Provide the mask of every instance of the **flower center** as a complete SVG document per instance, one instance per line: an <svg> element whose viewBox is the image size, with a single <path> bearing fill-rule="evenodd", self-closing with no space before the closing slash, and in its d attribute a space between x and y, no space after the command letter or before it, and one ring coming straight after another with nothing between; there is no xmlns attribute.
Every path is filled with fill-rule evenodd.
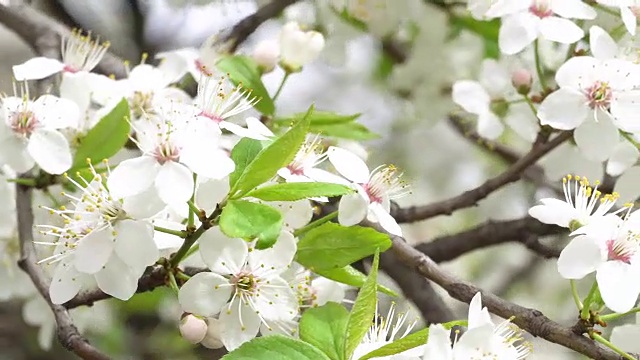
<svg viewBox="0 0 640 360"><path fill-rule="evenodd" d="M74 30L69 36L62 39L62 57L65 64L63 71L73 73L80 71L91 71L100 61L106 52L110 45L106 42L101 44L96 41L91 40L90 34L84 36L80 30Z"/></svg>
<svg viewBox="0 0 640 360"><path fill-rule="evenodd" d="M606 242L607 247L608 261L620 261L627 264L631 264L631 259L635 254L638 250L638 242L637 235L630 232L627 236L621 239L611 239Z"/></svg>
<svg viewBox="0 0 640 360"><path fill-rule="evenodd" d="M585 90L586 95L588 99L588 103L591 109L595 109L597 108L604 109L608 109L610 105L613 93L611 88L607 82L596 81L592 86Z"/></svg>
<svg viewBox="0 0 640 360"><path fill-rule="evenodd" d="M235 286L237 292L248 295L254 295L257 290L259 281L252 273L241 272L235 276L231 279L231 283Z"/></svg>
<svg viewBox="0 0 640 360"><path fill-rule="evenodd" d="M370 202L377 203L382 203L385 196L386 196L392 199L406 195L408 192L406 183L399 179L402 175L394 165L383 165L373 170L373 171L367 184L361 184L369 198Z"/></svg>
<svg viewBox="0 0 640 360"><path fill-rule="evenodd" d="M195 65L198 70L203 74L207 76L212 76L213 74L209 69L203 62L201 59L196 59L195 61Z"/></svg>
<svg viewBox="0 0 640 360"><path fill-rule="evenodd" d="M552 0L538 0L533 2L531 6L529 8L529 12L536 16L540 18L545 18L553 15L553 11L551 10L550 1Z"/></svg>
<svg viewBox="0 0 640 360"><path fill-rule="evenodd" d="M153 96L152 92L147 93L136 91L133 95L130 100L131 107L134 117L139 118L146 114L153 114L152 108L153 110L152 104Z"/></svg>
<svg viewBox="0 0 640 360"><path fill-rule="evenodd" d="M10 116L10 126L13 132L21 136L28 138L38 126L39 122L35 116L33 112L26 110L14 112Z"/></svg>
<svg viewBox="0 0 640 360"><path fill-rule="evenodd" d="M166 142L157 146L152 153L156 159L161 165L165 163L170 161L177 162L179 159L179 155L180 151L178 147L168 142Z"/></svg>
<svg viewBox="0 0 640 360"><path fill-rule="evenodd" d="M202 116L207 118L213 121L218 124L219 124L224 120L221 116L211 113L204 111L203 111L197 116Z"/></svg>

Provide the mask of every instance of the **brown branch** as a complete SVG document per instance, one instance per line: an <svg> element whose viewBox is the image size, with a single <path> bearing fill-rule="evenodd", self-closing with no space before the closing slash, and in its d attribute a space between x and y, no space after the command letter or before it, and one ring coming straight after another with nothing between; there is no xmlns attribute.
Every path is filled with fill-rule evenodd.
<svg viewBox="0 0 640 360"><path fill-rule="evenodd" d="M362 225L370 226L383 233L387 233L392 240L393 245L391 250L401 262L414 269L421 275L437 284L447 291L449 295L468 304L476 293L481 292L483 305L487 307L489 311L501 317L506 318L514 317L513 322L521 328L533 335L573 350L594 359L605 360L622 360L621 356L609 349L604 348L595 342L584 336L575 332L571 328L565 327L548 318L538 310L523 307L505 300L491 293L463 281L444 271L430 258L407 243L403 238L389 234L377 224L363 221Z"/></svg>
<svg viewBox="0 0 640 360"><path fill-rule="evenodd" d="M277 16L285 9L285 8L300 0L274 0L260 8L253 14L245 18L237 23L232 27L227 35L222 37L220 42L229 44L229 50L231 53L235 52L239 45L243 42L262 24L268 20Z"/></svg>
<svg viewBox="0 0 640 360"><path fill-rule="evenodd" d="M472 251L509 242L521 242L531 250L547 258L558 257L560 250L543 245L536 238L532 240L531 235L542 236L563 233L565 229L555 225L544 224L533 218L529 216L521 219L504 221L488 221L473 228L457 234L440 237L428 242L417 245L416 249L422 252L438 263L452 260L462 255Z"/></svg>
<svg viewBox="0 0 640 360"><path fill-rule="evenodd" d="M403 208L392 212L392 216L400 223L413 222L428 219L440 215L449 215L456 210L472 206L492 193L505 185L518 180L526 169L534 164L541 158L549 152L554 149L572 136L572 132L562 132L554 138L547 142L541 143L535 143L530 151L502 173L488 180L477 188L467 191L460 195L446 200L426 205Z"/></svg>
<svg viewBox="0 0 640 360"><path fill-rule="evenodd" d="M26 5L10 6L0 5L0 22L14 32L26 42L36 53L40 54L37 42L46 34L56 34L59 36L67 36L71 33L67 27L37 10ZM102 60L97 66L96 71L108 75L112 74L117 78L123 78L127 76L126 70L123 60L109 52L104 55Z"/></svg>
<svg viewBox="0 0 640 360"><path fill-rule="evenodd" d="M58 339L65 348L74 353L83 359L90 360L106 360L110 358L94 347L79 333L72 320L67 310L63 306L52 304L49 294L49 282L48 277L43 270L37 263L36 249L33 243L33 237L32 230L33 226L32 197L32 191L30 187L18 185L16 195L16 202L18 218L18 232L21 246L19 265L30 277L38 291L43 297L53 312L57 325Z"/></svg>

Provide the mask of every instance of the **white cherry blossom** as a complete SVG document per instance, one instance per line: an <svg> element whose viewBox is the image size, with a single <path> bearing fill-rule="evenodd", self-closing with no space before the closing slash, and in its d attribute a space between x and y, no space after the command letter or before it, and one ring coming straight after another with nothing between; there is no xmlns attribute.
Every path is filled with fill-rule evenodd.
<svg viewBox="0 0 640 360"><path fill-rule="evenodd" d="M618 7L620 11L620 16L623 23L629 34L635 37L637 26L637 19L640 14L640 0L597 0L597 2L603 5L611 7Z"/></svg>
<svg viewBox="0 0 640 360"><path fill-rule="evenodd" d="M20 173L28 171L36 164L45 171L51 174L60 174L69 169L72 164L71 152L68 141L59 130L64 128L77 126L79 116L79 110L74 102L49 95L44 95L33 101L28 98L28 93L25 89L22 97L6 97L1 99L2 103L0 130L0 164L7 164L14 170Z"/></svg>
<svg viewBox="0 0 640 360"><path fill-rule="evenodd" d="M272 249L256 250L252 244L240 239L232 239L225 236L217 226L206 231L199 240L202 259L212 271L197 274L189 279L179 290L179 300L183 310L193 314L209 317L219 314L220 340L229 351L256 337L262 326L265 331L274 329L279 323L293 320L298 315L298 301L291 285L280 276L290 266L296 251L295 238L289 232L282 232Z"/></svg>
<svg viewBox="0 0 640 360"><path fill-rule="evenodd" d="M351 182L357 193L342 196L339 205L339 212L338 219L341 225L348 226L357 224L366 218L371 221L380 223L383 228L392 234L402 236L402 230L394 218L389 214L390 208L390 200L403 196L409 193L407 186L400 178L402 174L393 165L381 166L371 171L361 158L346 150L331 146L328 150L328 156L330 161L339 173Z"/></svg>
<svg viewBox="0 0 640 360"><path fill-rule="evenodd" d="M561 253L557 264L560 275L567 279L580 279L591 273L596 271L596 279L603 300L606 306L616 312L623 313L628 311L636 304L640 290L640 283L628 279L637 279L640 274L640 213L629 211L623 220L618 217L606 217L578 229L571 235L576 235Z"/></svg>
<svg viewBox="0 0 640 360"><path fill-rule="evenodd" d="M602 194L598 189L599 182L596 182L593 188L586 177L568 175L563 178L563 190L565 197L564 201L553 198L547 198L541 199L542 205L533 206L528 213L533 217L544 223L553 224L574 230L591 222L599 219L609 214L615 214L615 212L610 212L619 196L615 193L611 194Z"/></svg>
<svg viewBox="0 0 640 360"><path fill-rule="evenodd" d="M305 65L316 59L324 47L325 41L321 33L314 31L303 31L296 22L289 22L281 29L280 36L280 64L288 71L294 72L299 71Z"/></svg>
<svg viewBox="0 0 640 360"><path fill-rule="evenodd" d="M343 179L325 170L316 168L328 158L328 153L323 151L322 139L318 136L310 138L304 143L296 154L293 160L285 167L277 171L278 175L288 182L311 182L316 181L340 183L346 183Z"/></svg>
<svg viewBox="0 0 640 360"><path fill-rule="evenodd" d="M205 40L199 49L191 48L185 48L167 52L158 53L155 57L162 60L160 68L167 73L172 74L171 78L174 82L178 80L188 73L192 76L195 81L199 81L209 76L213 75L216 68L216 63L225 52L222 44L217 44L219 35L215 34Z"/></svg>
<svg viewBox="0 0 640 360"><path fill-rule="evenodd" d="M594 19L597 14L593 8L579 0L497 0L486 13L486 17L502 17L502 21L499 34L499 45L502 52L509 55L519 53L539 37L553 41L568 44L575 43L584 36L583 30L569 19Z"/></svg>

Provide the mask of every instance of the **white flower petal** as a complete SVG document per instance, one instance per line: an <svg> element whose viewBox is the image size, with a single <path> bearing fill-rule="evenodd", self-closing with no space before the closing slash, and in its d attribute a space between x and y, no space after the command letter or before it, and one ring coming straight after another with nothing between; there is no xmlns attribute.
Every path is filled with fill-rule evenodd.
<svg viewBox="0 0 640 360"><path fill-rule="evenodd" d="M57 129L71 127L77 127L80 119L80 109L76 103L68 99L60 98L50 95L43 95L36 100L32 105L31 109L42 124L48 128Z"/></svg>
<svg viewBox="0 0 640 360"><path fill-rule="evenodd" d="M623 22L628 32L633 36L635 36L636 32L637 24L637 20L636 16L633 12L629 7L622 5L624 6L620 6L620 14Z"/></svg>
<svg viewBox="0 0 640 360"><path fill-rule="evenodd" d="M129 196L139 194L147 190L153 183L159 170L160 166L154 158L149 156L142 156L137 158L129 159L122 161L111 173L108 178L107 183L110 193L115 199L120 199Z"/></svg>
<svg viewBox="0 0 640 360"><path fill-rule="evenodd" d="M441 324L431 324L429 327L429 337L425 349L423 359L430 360L428 359L453 360L453 350L451 346L450 331L445 329Z"/></svg>
<svg viewBox="0 0 640 360"><path fill-rule="evenodd" d="M620 348L624 351L632 353L640 353L640 342L637 340L640 339L640 325L636 324L626 324L624 325L618 326L613 329L610 337L610 341L615 345Z"/></svg>
<svg viewBox="0 0 640 360"><path fill-rule="evenodd" d="M68 141L62 134L57 131L41 128L34 132L31 136L28 143L27 150L36 163L46 172L52 174L61 174L70 168L72 164L72 159Z"/></svg>
<svg viewBox="0 0 640 360"><path fill-rule="evenodd" d="M618 47L616 43L611 36L600 27L598 26L592 26L589 31L589 35L590 49L592 55L596 58L600 60L610 59L615 58L618 54Z"/></svg>
<svg viewBox="0 0 640 360"><path fill-rule="evenodd" d="M575 128L583 122L587 117L590 110L588 106L584 95L577 91L561 88L546 97L538 109L537 115L542 125L548 125L554 128L564 130L570 130Z"/></svg>
<svg viewBox="0 0 640 360"><path fill-rule="evenodd" d="M483 326L474 328L469 330L461 336L459 340L457 341L453 350L454 355L453 356L454 359L482 359L486 353L493 354L493 339L496 335L494 333L494 325L485 325ZM505 357L505 359L511 359L511 357Z"/></svg>
<svg viewBox="0 0 640 360"><path fill-rule="evenodd" d="M228 179L225 178L220 180L207 180L198 184L195 194L195 204L201 209L205 210L206 214L211 213L229 192L230 188Z"/></svg>
<svg viewBox="0 0 640 360"><path fill-rule="evenodd" d="M244 343L256 337L260 327L261 321L258 315L253 309L238 298L237 298L221 311L219 318L221 330L221 339L225 347L228 351L232 351Z"/></svg>
<svg viewBox="0 0 640 360"><path fill-rule="evenodd" d="M79 272L90 274L94 274L101 270L103 266L107 263L112 253L115 246L115 239L111 231L110 226L100 230L94 230L79 241L74 253L74 265Z"/></svg>
<svg viewBox="0 0 640 360"><path fill-rule="evenodd" d="M22 139L11 135L0 140L0 164L6 164L18 173L22 173L31 169L35 164L35 162L27 150L28 143ZM4 124L0 124L0 128L4 126Z"/></svg>
<svg viewBox="0 0 640 360"><path fill-rule="evenodd" d="M319 277L312 280L311 284L312 288L316 291L316 297L314 303L320 306L325 304L330 301L340 303L344 300L346 295L345 290L345 286L335 281L321 277Z"/></svg>
<svg viewBox="0 0 640 360"><path fill-rule="evenodd" d="M127 220L120 220L114 227L116 234L116 238L115 251L119 258L133 269L143 270L148 266L153 264L160 257L159 252L153 238L153 227L148 223L143 221Z"/></svg>
<svg viewBox="0 0 640 360"><path fill-rule="evenodd" d="M214 272L225 275L236 274L241 270L247 259L248 253L248 247L247 242L241 239L234 238L230 238L223 234L219 227L213 227L206 231L199 239L200 252L203 262Z"/></svg>
<svg viewBox="0 0 640 360"><path fill-rule="evenodd" d="M576 56L566 61L558 70L555 77L557 83L561 88L565 87L578 88L582 89L591 86L597 79L598 74L595 70L600 66L601 62L596 58L588 56Z"/></svg>
<svg viewBox="0 0 640 360"><path fill-rule="evenodd" d="M125 197L123 200L122 207L127 214L136 219L143 219L152 217L164 209L167 205L160 199L154 186L150 186L144 191L135 195Z"/></svg>
<svg viewBox="0 0 640 360"><path fill-rule="evenodd" d="M94 275L99 288L107 294L124 301L132 297L136 292L138 285L138 278L125 263L116 256L112 256L103 269Z"/></svg>
<svg viewBox="0 0 640 360"><path fill-rule="evenodd" d="M262 273L266 270L270 276L283 272L292 262L296 252L297 248L296 242L294 237L289 231L282 231L275 244L270 248L262 250L254 250L248 253L248 261L249 267L257 273Z"/></svg>
<svg viewBox="0 0 640 360"><path fill-rule="evenodd" d="M369 205L369 210L375 214L376 220L385 230L394 235L399 236L403 236L401 228L397 222L389 213L380 203L373 203Z"/></svg>
<svg viewBox="0 0 640 360"><path fill-rule="evenodd" d="M298 300L296 294L288 283L280 277L269 278L269 286L262 287L260 290L260 296L255 296L253 304L255 311L259 312L260 316L268 322L275 320L293 320L298 313Z"/></svg>
<svg viewBox="0 0 640 360"><path fill-rule="evenodd" d="M258 138L258 140L265 140L274 136L273 132L258 119L254 117L250 117L245 120L248 128L251 133L255 135L254 139L260 136L263 138L262 139Z"/></svg>
<svg viewBox="0 0 640 360"><path fill-rule="evenodd" d="M368 202L359 193L343 195L339 203L339 212L338 217L340 225L349 226L356 225L364 219L368 212Z"/></svg>
<svg viewBox="0 0 640 360"><path fill-rule="evenodd" d="M269 202L269 205L279 210L283 214L284 220L284 226L289 229L298 229L308 224L313 216L313 209L310 202L306 199L290 202Z"/></svg>
<svg viewBox="0 0 640 360"><path fill-rule="evenodd" d="M567 279L579 279L596 270L603 261L603 256L600 248L589 236L577 236L564 248L559 257L557 265L560 275Z"/></svg>
<svg viewBox="0 0 640 360"><path fill-rule="evenodd" d="M13 71L14 77L17 81L30 80L36 80L43 79L56 73L61 72L66 65L58 60L44 57L35 57L19 65L13 66Z"/></svg>
<svg viewBox="0 0 640 360"><path fill-rule="evenodd" d="M602 298L608 308L616 312L621 313L629 311L636 304L638 296L640 292L640 287L637 281L629 281L629 279L637 279L638 272L633 269L632 265L626 264L620 261L607 261L600 266L597 270L596 277Z"/></svg>
<svg viewBox="0 0 640 360"><path fill-rule="evenodd" d="M617 127L624 131L634 133L640 131L640 100L640 91L636 90L632 90L630 91L616 92L610 108L611 114Z"/></svg>
<svg viewBox="0 0 640 360"><path fill-rule="evenodd" d="M479 82L467 80L461 80L455 82L452 88L452 98L455 103L462 107L466 111L478 115L489 112L490 100L491 102L490 96L484 88Z"/></svg>
<svg viewBox="0 0 640 360"><path fill-rule="evenodd" d="M481 293L479 292L474 295L469 305L468 318L468 328L471 329L483 326L488 324L493 326L493 323L491 319L487 309L482 307L482 300Z"/></svg>
<svg viewBox="0 0 640 360"><path fill-rule="evenodd" d="M488 111L479 115L477 124L478 130L478 134L487 139L494 140L498 138L502 134L504 130L504 126L498 117L492 112Z"/></svg>
<svg viewBox="0 0 640 360"><path fill-rule="evenodd" d="M529 13L521 13L503 18L499 33L499 48L504 54L511 55L521 52L526 47L534 41L538 36L538 26L540 19Z"/></svg>
<svg viewBox="0 0 640 360"><path fill-rule="evenodd" d="M640 154L637 148L629 142L625 140L626 141L620 141L615 147L607 163L606 170L607 174L614 176L619 176L638 161Z"/></svg>
<svg viewBox="0 0 640 360"><path fill-rule="evenodd" d="M355 183L363 184L368 181L370 173L366 163L361 158L349 151L338 147L331 146L327 151L327 153L329 160L339 173L346 178Z"/></svg>
<svg viewBox="0 0 640 360"><path fill-rule="evenodd" d="M544 18L541 20L539 28L540 33L545 39L565 44L572 44L584 37L584 31L572 21L567 19L552 16Z"/></svg>
<svg viewBox="0 0 640 360"><path fill-rule="evenodd" d="M619 195L619 202L623 203L626 202L633 202L639 197L640 193L638 186L640 182L640 167L634 166L625 171L617 180L614 189Z"/></svg>
<svg viewBox="0 0 640 360"><path fill-rule="evenodd" d="M169 161L162 165L155 180L155 185L159 196L166 204L175 205L187 202L192 196L194 188L194 182L193 175L189 169L183 165L175 162Z"/></svg>
<svg viewBox="0 0 640 360"><path fill-rule="evenodd" d="M566 202L555 198L547 198L540 201L544 204L533 206L529 211L529 215L539 220L540 222L548 224L553 224L567 228L572 220L577 220L578 214L575 208Z"/></svg>
<svg viewBox="0 0 640 360"><path fill-rule="evenodd" d="M229 300L234 288L230 285L228 280L218 274L207 272L203 272L197 274L192 277L180 288L178 296L179 302L183 311L202 316L212 316L218 313Z"/></svg>
<svg viewBox="0 0 640 360"><path fill-rule="evenodd" d="M53 277L49 289L49 293L53 304L62 304L70 300L77 295L81 287L82 282L78 278L84 275L80 275L75 268L75 267L64 261L58 264L53 274Z"/></svg>
<svg viewBox="0 0 640 360"><path fill-rule="evenodd" d="M608 118L602 119L599 118L599 121L594 121L590 119L584 122L574 130L574 140L584 156L588 159L598 161L604 161L610 157L616 145L619 141L619 135L618 130Z"/></svg>
<svg viewBox="0 0 640 360"><path fill-rule="evenodd" d="M556 14L564 18L579 19L591 20L596 18L597 12L590 6L586 4L579 0L564 0L560 1L550 1L551 10Z"/></svg>

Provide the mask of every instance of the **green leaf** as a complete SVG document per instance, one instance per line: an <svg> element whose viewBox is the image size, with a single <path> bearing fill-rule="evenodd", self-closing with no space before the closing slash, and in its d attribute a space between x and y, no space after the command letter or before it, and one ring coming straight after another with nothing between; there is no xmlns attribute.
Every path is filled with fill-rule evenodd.
<svg viewBox="0 0 640 360"><path fill-rule="evenodd" d="M305 140L309 125L309 119L308 115L313 112L313 105L305 116L288 131L259 152L255 157L253 161L247 165L230 191L232 198L237 198L242 196L248 191L269 180L275 176L278 170L291 162Z"/></svg>
<svg viewBox="0 0 640 360"><path fill-rule="evenodd" d="M365 283L367 276L352 266L350 265L340 268L316 270L315 273L319 275L337 282L360 288ZM379 291L391 296L396 297L400 296L396 292L380 284L378 284Z"/></svg>
<svg viewBox="0 0 640 360"><path fill-rule="evenodd" d="M321 350L332 360L344 360L344 353L345 335L349 313L343 306L333 302L329 302L322 306L315 308L311 308L304 312L299 324L300 339L316 347Z"/></svg>
<svg viewBox="0 0 640 360"><path fill-rule="evenodd" d="M122 149L128 140L130 129L128 118L130 114L129 106L127 100L123 98L110 112L106 115L83 137L79 141L72 167L69 173L73 173L76 170L87 167L87 159L90 158L93 165L114 155L121 149Z"/></svg>
<svg viewBox="0 0 640 360"><path fill-rule="evenodd" d="M255 158L262 149L262 145L260 141L248 138L243 138L232 148L231 157L235 164L235 168L234 172L230 174L229 179L231 188L235 185L238 179L245 169Z"/></svg>
<svg viewBox="0 0 640 360"><path fill-rule="evenodd" d="M330 360L327 356L314 346L299 340L281 335L271 335L262 337L256 338L242 345L237 349L222 357L222 360Z"/></svg>
<svg viewBox="0 0 640 360"><path fill-rule="evenodd" d="M230 200L224 207L220 216L219 224L222 232L226 235L233 238L243 238L251 241L258 237L258 243L257 248L267 248L273 245L278 238L283 221L282 213L270 206L252 202L239 200Z"/></svg>
<svg viewBox="0 0 640 360"><path fill-rule="evenodd" d="M388 356L400 353L419 346L426 344L429 336L429 328L425 328L419 331L418 331L372 351L361 357L357 360L365 360L373 358ZM467 321L464 320L460 321L453 321L442 324L446 329L450 329L455 326L467 326Z"/></svg>
<svg viewBox="0 0 640 360"><path fill-rule="evenodd" d="M327 136L361 141L375 139L380 137L379 135L372 132L363 125L355 122L351 122L347 123L325 124L311 125L308 131Z"/></svg>
<svg viewBox="0 0 640 360"><path fill-rule="evenodd" d="M260 99L254 107L260 112L267 115L274 115L275 107L273 102L261 79L261 73L258 66L251 57L242 55L235 55L221 58L216 65L218 69L229 74L231 81L236 85L241 84L242 87L251 90L251 96Z"/></svg>
<svg viewBox="0 0 640 360"><path fill-rule="evenodd" d="M265 186L249 192L244 196L252 197L268 201L293 201L315 197L325 196L330 197L352 193L354 190L347 186L332 183L314 182L302 182L298 183L284 183Z"/></svg>
<svg viewBox="0 0 640 360"><path fill-rule="evenodd" d="M499 32L500 26L500 20L496 19L489 21L483 21L477 20L470 16L459 16L458 15L450 17L453 26L467 30L474 33L478 35L486 40L498 43Z"/></svg>
<svg viewBox="0 0 640 360"><path fill-rule="evenodd" d="M377 296L377 276L379 260L379 253L378 249L375 253L371 271L365 283L360 290L350 313L347 325L345 345L345 359L350 359L354 351L361 341L369 329L376 314Z"/></svg>
<svg viewBox="0 0 640 360"><path fill-rule="evenodd" d="M372 228L357 226L346 227L335 223L326 223L307 232L299 242L296 256L299 263L313 271L336 268L342 268L356 261L373 254L378 249L385 252L391 245L391 241L388 235L378 232Z"/></svg>
<svg viewBox="0 0 640 360"><path fill-rule="evenodd" d="M355 121L361 114L343 115L328 111L315 111L309 116L310 126L319 125L332 125L336 124L347 123ZM297 121L301 118L305 116L305 113L298 113L290 116L285 117L281 117L274 119L274 122L280 124L288 125Z"/></svg>

